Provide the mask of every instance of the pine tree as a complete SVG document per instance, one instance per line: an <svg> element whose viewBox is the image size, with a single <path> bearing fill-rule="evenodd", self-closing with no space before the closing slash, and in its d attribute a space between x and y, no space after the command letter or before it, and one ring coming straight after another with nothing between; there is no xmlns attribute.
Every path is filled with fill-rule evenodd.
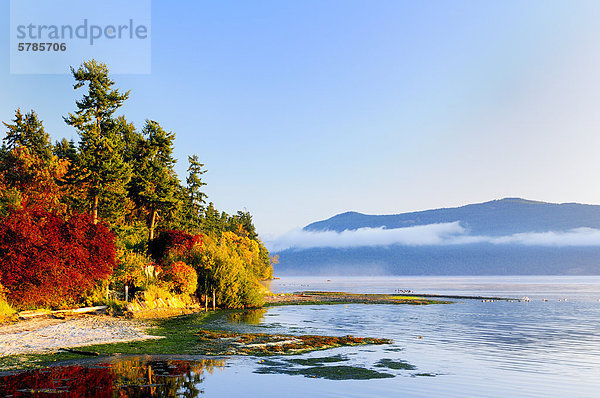
<svg viewBox="0 0 600 398"><path fill-rule="evenodd" d="M118 205L126 202L126 194L125 187L131 177L131 167L123 158L124 145L123 134L123 121L112 118L115 112L129 96L129 92L121 94L118 89L113 89L114 82L109 78L107 66L92 59L83 63L77 70L70 68L76 81L73 89L78 89L87 85L88 91L80 101L76 101L78 110L64 118L66 123L76 128L80 136L78 161L76 167L77 180L86 186L88 198L94 224L98 222L98 211L101 200L106 199L102 204L108 208L109 204ZM116 214L111 214L113 219Z"/></svg>

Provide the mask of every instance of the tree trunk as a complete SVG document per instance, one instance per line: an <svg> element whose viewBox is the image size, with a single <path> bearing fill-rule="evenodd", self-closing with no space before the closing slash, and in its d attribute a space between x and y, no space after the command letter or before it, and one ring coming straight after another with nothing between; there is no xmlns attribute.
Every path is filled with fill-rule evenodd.
<svg viewBox="0 0 600 398"><path fill-rule="evenodd" d="M92 215L93 223L96 224L98 223L98 205L99 199L98 194L94 194L93 199L92 211Z"/></svg>
<svg viewBox="0 0 600 398"><path fill-rule="evenodd" d="M150 219L149 237L149 241L152 241L154 238L154 231L156 220L157 211L152 209Z"/></svg>
<svg viewBox="0 0 600 398"><path fill-rule="evenodd" d="M208 308L208 293L207 282L205 278L204 285L204 293L205 301L204 299L205 308L205 312L207 312Z"/></svg>
<svg viewBox="0 0 600 398"><path fill-rule="evenodd" d="M215 305L216 300L215 296L216 297L215 291L213 288L212 292L213 300L212 299L213 310L215 310L216 304Z"/></svg>

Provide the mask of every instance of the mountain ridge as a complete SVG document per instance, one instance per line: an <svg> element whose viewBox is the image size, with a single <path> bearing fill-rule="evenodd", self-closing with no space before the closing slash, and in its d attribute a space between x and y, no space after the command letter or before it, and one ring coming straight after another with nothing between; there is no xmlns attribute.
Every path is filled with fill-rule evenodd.
<svg viewBox="0 0 600 398"><path fill-rule="evenodd" d="M390 229L440 223L454 222L458 221L472 233L495 236L525 232L542 232L554 230L562 231L581 227L600 228L600 205L583 204L571 202L565 203L552 203L511 197L456 207L442 208L394 214L372 215L352 211L344 212L324 220L314 222L304 227L303 231L332 231L341 232L345 230L355 230L361 228L377 228L382 227Z"/></svg>
<svg viewBox="0 0 600 398"><path fill-rule="evenodd" d="M280 263L275 269L276 275L600 275L600 245L550 245L507 243L494 245L490 239L464 244L432 244L424 245L396 244L364 246L358 238L356 246L329 247L326 242L319 242L322 238L316 238L317 245L303 248L291 246L278 252ZM302 232L344 231L361 229L355 233L370 233L362 228L379 228L392 229L434 224L458 222L466 229L465 234L501 238L511 235L518 234L573 231L585 227L600 230L600 205L573 203L555 203L536 201L519 198L506 198L457 207L427 210L389 215L371 215L354 212L347 212L307 225Z"/></svg>

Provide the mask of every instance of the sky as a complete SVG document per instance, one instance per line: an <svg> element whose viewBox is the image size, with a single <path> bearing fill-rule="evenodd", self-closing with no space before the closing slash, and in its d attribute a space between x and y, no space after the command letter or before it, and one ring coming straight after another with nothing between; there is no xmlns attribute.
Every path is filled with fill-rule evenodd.
<svg viewBox="0 0 600 398"><path fill-rule="evenodd" d="M132 94L120 112L139 128L150 118L176 134L177 173L185 178L188 155L197 154L206 167L206 192L218 209L233 213L243 208L251 212L258 231L267 239L342 212L355 211L371 214L387 214L456 206L508 197L557 202L600 203L600 23L600 1L435 1L332 0L244 1L151 1L151 73L112 75L117 87ZM3 29L0 39L0 121L10 121L16 108L36 110L53 139L77 138L77 132L63 122L62 117L73 110L82 90L74 91L71 75L11 74L9 29ZM0 0L0 27L10 24L10 1Z"/></svg>

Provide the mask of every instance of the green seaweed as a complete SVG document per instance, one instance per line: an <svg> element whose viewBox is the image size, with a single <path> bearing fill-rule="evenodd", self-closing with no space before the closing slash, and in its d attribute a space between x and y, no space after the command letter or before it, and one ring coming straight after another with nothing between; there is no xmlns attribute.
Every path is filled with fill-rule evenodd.
<svg viewBox="0 0 600 398"><path fill-rule="evenodd" d="M296 369L279 366L264 367L255 370L254 373L265 374L277 374L300 375L306 377L319 378L331 380L363 380L389 378L395 377L394 375L373 370L361 367L341 365L335 366L313 366L300 369Z"/></svg>
<svg viewBox="0 0 600 398"><path fill-rule="evenodd" d="M310 377L321 378L331 380L363 380L374 379L391 378L395 377L394 375L356 366L337 365L339 366L323 366L304 368L306 369L295 370L296 374L300 374L306 377Z"/></svg>
<svg viewBox="0 0 600 398"><path fill-rule="evenodd" d="M401 352L405 350L404 348L398 347L392 347L388 348L384 348L384 351L391 352Z"/></svg>
<svg viewBox="0 0 600 398"><path fill-rule="evenodd" d="M258 364L265 366L271 367L282 366L286 366L286 363L281 361L270 359L260 359L262 360L258 361Z"/></svg>
<svg viewBox="0 0 600 398"><path fill-rule="evenodd" d="M321 365L327 363L331 363L347 361L350 360L346 356L340 355L333 356L326 357L304 358L299 358L289 359L288 362L290 363L307 366L312 366Z"/></svg>
<svg viewBox="0 0 600 398"><path fill-rule="evenodd" d="M196 333L200 345L204 346L206 350L205 355L250 355L257 356L280 355L298 354L306 352L337 347L373 344L391 344L392 340L384 339L355 337L350 335L344 336L291 335L285 334L244 333L216 330L200 330Z"/></svg>
<svg viewBox="0 0 600 398"><path fill-rule="evenodd" d="M415 366L405 361L399 360L395 360L387 358L383 358L385 359L381 359L376 363L375 367L384 367L389 369L400 370L415 370L416 368Z"/></svg>

